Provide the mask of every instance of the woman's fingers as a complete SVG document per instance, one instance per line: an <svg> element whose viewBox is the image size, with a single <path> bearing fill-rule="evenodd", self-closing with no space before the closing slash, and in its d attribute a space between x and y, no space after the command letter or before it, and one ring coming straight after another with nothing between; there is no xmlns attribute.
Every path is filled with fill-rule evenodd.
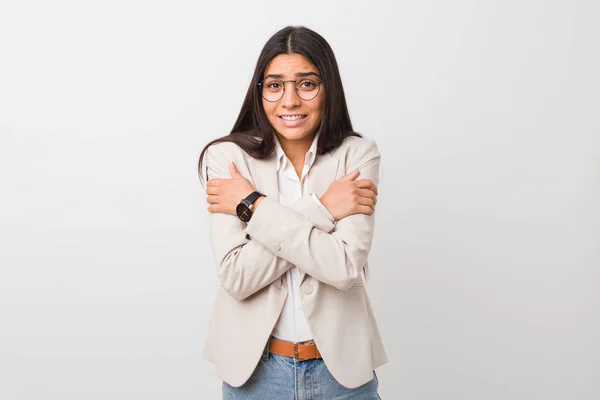
<svg viewBox="0 0 600 400"><path fill-rule="evenodd" d="M376 194L378 194L377 187L371 180L367 179L360 179L362 180L357 180L354 182L357 186L359 188L372 190Z"/></svg>
<svg viewBox="0 0 600 400"><path fill-rule="evenodd" d="M361 197L368 198L372 199L374 204L378 203L377 202L377 195L372 190L368 189L358 189L358 195Z"/></svg>
<svg viewBox="0 0 600 400"><path fill-rule="evenodd" d="M207 195L207 202L210 204L218 204L218 196L213 195L209 195L208 197Z"/></svg>
<svg viewBox="0 0 600 400"><path fill-rule="evenodd" d="M218 178L210 179L207 183L207 187L216 188L218 187L232 184L234 180L233 178L226 178L222 179Z"/></svg>
<svg viewBox="0 0 600 400"><path fill-rule="evenodd" d="M357 213L369 215L373 214L374 211L372 207L364 205L359 205L356 207Z"/></svg>
<svg viewBox="0 0 600 400"><path fill-rule="evenodd" d="M356 200L357 201L356 208L357 212L363 214L370 215L374 212L375 205L377 202L377 197L376 192L370 189L358 189L358 196Z"/></svg>
<svg viewBox="0 0 600 400"><path fill-rule="evenodd" d="M372 208L375 204L375 202L372 198L368 197L364 197L360 196L359 198L358 196L358 204L368 206Z"/></svg>
<svg viewBox="0 0 600 400"><path fill-rule="evenodd" d="M213 178L215 179L210 179L207 183L207 187L215 186L219 186L225 179Z"/></svg>
<svg viewBox="0 0 600 400"><path fill-rule="evenodd" d="M344 176L337 181L341 182L351 181L355 179L359 176L359 170L356 170Z"/></svg>

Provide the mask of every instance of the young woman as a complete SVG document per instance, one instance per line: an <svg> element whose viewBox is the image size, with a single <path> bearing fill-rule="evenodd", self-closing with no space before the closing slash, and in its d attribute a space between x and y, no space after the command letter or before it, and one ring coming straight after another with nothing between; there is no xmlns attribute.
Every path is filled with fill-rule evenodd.
<svg viewBox="0 0 600 400"><path fill-rule="evenodd" d="M353 132L338 68L332 49L322 36L304 27L286 27L269 39L260 55L239 116L230 134L209 143L202 151L199 162L199 172L206 185L211 240L221 285L213 312L203 357L216 364L218 376L223 378L223 399L378 399L378 383L374 369L385 363L387 359L364 285L374 226L373 214L376 201L380 158L376 144Z"/></svg>

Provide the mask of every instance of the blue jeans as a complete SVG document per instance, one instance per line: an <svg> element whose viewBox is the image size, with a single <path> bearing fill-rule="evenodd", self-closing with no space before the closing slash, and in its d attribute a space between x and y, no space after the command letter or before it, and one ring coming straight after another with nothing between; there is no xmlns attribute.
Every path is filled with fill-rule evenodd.
<svg viewBox="0 0 600 400"><path fill-rule="evenodd" d="M348 399L367 400L380 400L378 393L378 380L375 372L372 380L355 389L349 389L342 386L333 378L322 359L314 359L295 362L293 358L269 353L267 346L259 363L248 381L238 389L224 382L222 387L224 400L344 400Z"/></svg>

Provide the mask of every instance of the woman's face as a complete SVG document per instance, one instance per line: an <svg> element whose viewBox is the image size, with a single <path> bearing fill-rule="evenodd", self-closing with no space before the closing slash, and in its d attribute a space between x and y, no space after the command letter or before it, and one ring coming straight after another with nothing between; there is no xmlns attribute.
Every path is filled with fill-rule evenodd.
<svg viewBox="0 0 600 400"><path fill-rule="evenodd" d="M320 125L324 109L325 101L324 84L318 85L314 90L318 90L318 94L312 100L303 100L297 95L294 82L287 82L283 84L285 88L283 95L278 101L273 102L267 101L263 96L262 101L264 110L270 123L277 133L280 139L292 141L312 141ZM294 53L292 54L281 54L272 59L265 70L263 87L274 79L280 82L288 80L297 80L297 84L303 85L298 92L305 98L311 98L310 86L321 79L318 70L310 61L300 54ZM270 84L270 88L279 88L279 83Z"/></svg>

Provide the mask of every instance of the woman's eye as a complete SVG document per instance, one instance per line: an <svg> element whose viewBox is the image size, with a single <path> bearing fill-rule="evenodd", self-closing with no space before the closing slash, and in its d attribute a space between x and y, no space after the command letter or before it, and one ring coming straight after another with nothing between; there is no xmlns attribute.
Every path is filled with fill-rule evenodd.
<svg viewBox="0 0 600 400"><path fill-rule="evenodd" d="M314 87L316 86L315 82L311 81L302 81L300 85L300 87L309 89Z"/></svg>
<svg viewBox="0 0 600 400"><path fill-rule="evenodd" d="M272 82L267 85L268 88L273 89L278 89L282 86L280 84L276 82Z"/></svg>

